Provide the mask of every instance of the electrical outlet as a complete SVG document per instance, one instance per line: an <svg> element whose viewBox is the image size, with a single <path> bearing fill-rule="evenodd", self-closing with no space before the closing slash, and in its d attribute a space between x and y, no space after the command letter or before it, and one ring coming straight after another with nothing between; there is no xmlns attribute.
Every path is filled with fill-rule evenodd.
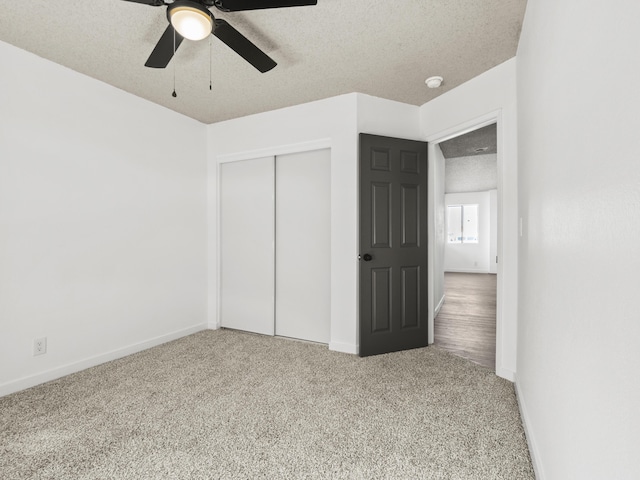
<svg viewBox="0 0 640 480"><path fill-rule="evenodd" d="M41 337L43 338L38 338L34 340L33 350L33 354L34 356L41 355L45 354L47 350L47 338L45 337Z"/></svg>

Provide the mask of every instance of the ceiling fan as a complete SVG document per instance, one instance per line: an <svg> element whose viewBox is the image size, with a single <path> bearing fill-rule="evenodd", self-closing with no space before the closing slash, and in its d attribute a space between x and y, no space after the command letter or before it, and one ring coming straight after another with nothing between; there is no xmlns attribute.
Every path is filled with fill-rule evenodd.
<svg viewBox="0 0 640 480"><path fill-rule="evenodd" d="M233 12L251 10L316 5L318 0L166 0L123 0L157 7L166 6L169 24L144 66L155 68L165 68L172 58L175 52L185 38L196 41L206 38L209 34L213 34L262 73L270 70L276 66L276 62L267 55L243 35L223 19L216 19L210 11L208 7L214 7L224 12Z"/></svg>

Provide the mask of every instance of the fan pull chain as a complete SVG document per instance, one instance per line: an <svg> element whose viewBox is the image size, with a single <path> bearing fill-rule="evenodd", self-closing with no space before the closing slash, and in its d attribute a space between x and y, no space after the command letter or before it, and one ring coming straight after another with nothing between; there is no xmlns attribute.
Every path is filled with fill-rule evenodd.
<svg viewBox="0 0 640 480"><path fill-rule="evenodd" d="M174 64L173 86L173 90L172 95L174 98L177 97L176 88L176 77L175 70L175 66Z"/></svg>
<svg viewBox="0 0 640 480"><path fill-rule="evenodd" d="M176 88L176 63L174 59L173 64L173 88L172 97L177 97ZM176 31L174 28L173 34L174 32L173 39L173 50L174 56L175 58L176 48Z"/></svg>
<svg viewBox="0 0 640 480"><path fill-rule="evenodd" d="M210 63L210 67L209 71L210 77L210 83L209 87L211 92L212 90L212 44L211 35L209 38L209 39L210 59L209 57Z"/></svg>

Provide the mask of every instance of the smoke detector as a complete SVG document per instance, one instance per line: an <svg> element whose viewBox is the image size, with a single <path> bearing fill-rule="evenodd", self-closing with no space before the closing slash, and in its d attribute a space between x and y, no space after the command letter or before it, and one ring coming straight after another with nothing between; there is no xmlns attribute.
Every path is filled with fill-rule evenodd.
<svg viewBox="0 0 640 480"><path fill-rule="evenodd" d="M433 76L426 79L425 82L429 89L430 88L439 88L441 85L443 81L443 77L439 76Z"/></svg>

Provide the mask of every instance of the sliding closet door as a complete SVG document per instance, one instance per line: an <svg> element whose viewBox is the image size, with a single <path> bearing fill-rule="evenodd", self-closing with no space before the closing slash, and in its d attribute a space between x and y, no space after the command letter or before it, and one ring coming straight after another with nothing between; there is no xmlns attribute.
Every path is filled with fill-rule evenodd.
<svg viewBox="0 0 640 480"><path fill-rule="evenodd" d="M221 244L221 323L223 327L270 335L274 334L274 157L226 163L221 165L221 220L220 224Z"/></svg>
<svg viewBox="0 0 640 480"><path fill-rule="evenodd" d="M319 150L276 157L276 335L324 343L329 343L330 325L330 150Z"/></svg>

